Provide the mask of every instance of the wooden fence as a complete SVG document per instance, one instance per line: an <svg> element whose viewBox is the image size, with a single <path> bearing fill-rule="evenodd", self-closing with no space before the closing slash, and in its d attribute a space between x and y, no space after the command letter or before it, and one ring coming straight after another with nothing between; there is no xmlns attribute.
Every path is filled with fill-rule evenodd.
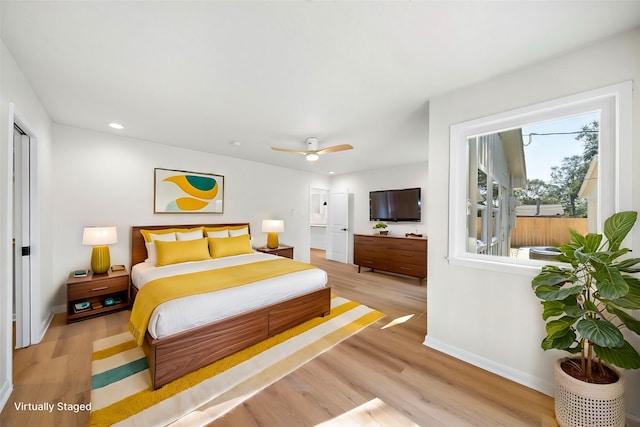
<svg viewBox="0 0 640 427"><path fill-rule="evenodd" d="M587 218L544 217L516 217L516 227L512 229L511 244L512 247L533 246L559 246L570 242L570 228L581 234L587 234Z"/></svg>

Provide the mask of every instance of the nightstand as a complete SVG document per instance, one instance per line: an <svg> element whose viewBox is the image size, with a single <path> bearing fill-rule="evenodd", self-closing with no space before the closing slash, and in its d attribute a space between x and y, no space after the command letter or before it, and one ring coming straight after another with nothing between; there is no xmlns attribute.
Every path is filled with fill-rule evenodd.
<svg viewBox="0 0 640 427"><path fill-rule="evenodd" d="M90 270L86 277L74 277L74 272L70 273L69 277L66 284L67 304L67 323L71 323L89 318L107 314L129 308L128 296L129 292L129 274L127 270L117 271L111 271L111 268L107 273L101 274L93 274ZM74 305L82 302L89 302L90 309L75 312ZM108 299L113 299L113 304L107 306L104 302Z"/></svg>
<svg viewBox="0 0 640 427"><path fill-rule="evenodd" d="M286 245L280 245L276 248L271 249L266 246L255 249L260 252L276 255L293 259L293 255L294 247Z"/></svg>

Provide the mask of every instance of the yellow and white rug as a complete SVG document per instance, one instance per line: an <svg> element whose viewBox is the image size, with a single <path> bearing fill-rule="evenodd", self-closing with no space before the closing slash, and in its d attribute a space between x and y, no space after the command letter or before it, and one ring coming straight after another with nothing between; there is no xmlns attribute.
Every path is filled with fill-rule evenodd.
<svg viewBox="0 0 640 427"><path fill-rule="evenodd" d="M135 344L133 338L129 332L95 341L93 345L91 407L90 426L166 426L191 426L204 425L223 415L255 394L360 330L382 318L383 314L360 304L338 297L332 297L330 316L316 318L178 379L155 391L151 390L151 381L144 353Z"/></svg>

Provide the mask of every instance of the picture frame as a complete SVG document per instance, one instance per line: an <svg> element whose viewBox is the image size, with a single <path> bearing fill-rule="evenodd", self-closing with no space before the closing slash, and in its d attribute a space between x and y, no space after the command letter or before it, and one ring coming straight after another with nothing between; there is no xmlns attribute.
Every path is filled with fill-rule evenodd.
<svg viewBox="0 0 640 427"><path fill-rule="evenodd" d="M174 214L195 213L220 214L224 213L224 176L218 174L168 169L154 168L154 214Z"/></svg>

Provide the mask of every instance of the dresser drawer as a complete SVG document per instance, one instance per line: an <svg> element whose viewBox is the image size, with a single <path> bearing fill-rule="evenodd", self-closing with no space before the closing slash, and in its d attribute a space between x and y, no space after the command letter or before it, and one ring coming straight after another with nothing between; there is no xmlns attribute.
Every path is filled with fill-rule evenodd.
<svg viewBox="0 0 640 427"><path fill-rule="evenodd" d="M387 260L377 257L357 257L353 260L355 264L360 266L378 269L386 269L387 265Z"/></svg>
<svg viewBox="0 0 640 427"><path fill-rule="evenodd" d="M427 241L422 239L413 239L409 238L401 239L397 239L393 238L388 240L387 245L388 249L392 251L401 250L407 251L422 252L426 251Z"/></svg>
<svg viewBox="0 0 640 427"><path fill-rule="evenodd" d="M426 266L422 266L410 264L399 262L391 263L387 266L387 271L416 277L425 278L426 276Z"/></svg>
<svg viewBox="0 0 640 427"><path fill-rule="evenodd" d="M128 291L129 277L128 275L119 277L106 279L104 280L95 279L88 282L73 284L69 284L67 287L67 297L69 301L73 300L86 299L92 296L96 296L108 294L121 291Z"/></svg>
<svg viewBox="0 0 640 427"><path fill-rule="evenodd" d="M356 245L366 247L380 246L383 242L380 242L379 238L366 236L356 235L355 234L354 243Z"/></svg>
<svg viewBox="0 0 640 427"><path fill-rule="evenodd" d="M388 257L391 263L399 263L410 264L420 266L426 266L427 262L426 253L422 252L418 252L406 250L390 250Z"/></svg>

